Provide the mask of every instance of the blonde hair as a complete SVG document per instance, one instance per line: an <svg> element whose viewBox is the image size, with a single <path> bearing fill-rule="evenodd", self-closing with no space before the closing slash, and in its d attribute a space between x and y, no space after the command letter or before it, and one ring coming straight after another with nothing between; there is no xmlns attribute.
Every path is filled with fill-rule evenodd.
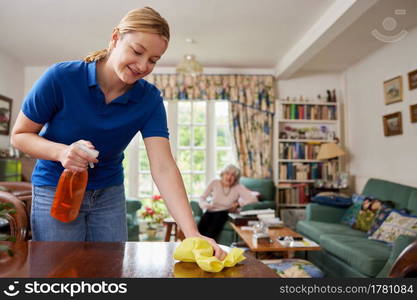
<svg viewBox="0 0 417 300"><path fill-rule="evenodd" d="M167 22L158 12L153 9L149 7L143 7L145 8L140 8L129 11L122 19L119 24L115 27L113 31L118 31L122 35L126 33L133 32L142 32L160 34L168 43L170 38L170 33L169 26ZM84 62L91 62L100 60L104 58L111 53L111 45L109 44L108 48L90 53L89 55L84 58Z"/></svg>

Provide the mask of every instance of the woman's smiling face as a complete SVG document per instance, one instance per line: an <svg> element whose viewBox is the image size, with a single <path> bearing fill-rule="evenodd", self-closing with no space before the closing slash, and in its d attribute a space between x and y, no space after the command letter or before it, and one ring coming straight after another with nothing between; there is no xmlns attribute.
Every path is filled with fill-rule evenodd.
<svg viewBox="0 0 417 300"><path fill-rule="evenodd" d="M112 44L113 48L109 58L119 79L126 84L133 84L140 79L151 73L156 63L167 49L168 43L161 35L152 33L138 32L132 32L121 35L119 32L114 32L112 38Z"/></svg>
<svg viewBox="0 0 417 300"><path fill-rule="evenodd" d="M224 172L221 177L221 179L223 186L228 187L229 187L233 186L236 182L236 175L232 172Z"/></svg>

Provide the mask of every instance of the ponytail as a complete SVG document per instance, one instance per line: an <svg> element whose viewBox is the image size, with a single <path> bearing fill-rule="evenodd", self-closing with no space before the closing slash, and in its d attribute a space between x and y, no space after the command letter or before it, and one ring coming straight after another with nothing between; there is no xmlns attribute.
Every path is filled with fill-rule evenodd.
<svg viewBox="0 0 417 300"><path fill-rule="evenodd" d="M91 53L87 56L84 59L84 61L88 63L101 60L102 59L106 57L108 53L108 49L102 49L104 50L95 51Z"/></svg>

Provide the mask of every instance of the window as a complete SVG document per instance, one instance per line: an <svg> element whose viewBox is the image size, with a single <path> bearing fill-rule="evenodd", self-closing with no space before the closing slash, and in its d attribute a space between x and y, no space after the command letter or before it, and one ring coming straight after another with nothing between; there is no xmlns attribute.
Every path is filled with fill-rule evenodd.
<svg viewBox="0 0 417 300"><path fill-rule="evenodd" d="M216 157L216 174L219 174L224 167L228 164L233 163L236 161L232 145L232 140L230 124L229 119L229 103L225 101L223 102L216 102L215 107L215 116L216 138L216 143L215 147Z"/></svg>
<svg viewBox="0 0 417 300"><path fill-rule="evenodd" d="M180 101L176 103L178 108L177 121L178 119L177 128L178 135L177 144L177 163L182 175L189 198L197 198L204 190L206 183L206 165L205 161L206 157L205 153L207 148L207 141L206 137L207 125L207 101Z"/></svg>
<svg viewBox="0 0 417 300"><path fill-rule="evenodd" d="M170 142L173 155L180 170L189 199L197 199L204 192L205 188L211 180L217 177L225 165L236 162L233 148L233 144L229 122L229 102L225 101L179 100L177 101L166 101L165 106L167 113L170 132ZM125 167L125 179L128 195L137 198L147 198L159 192L151 177L148 160L144 143L139 133L132 141L128 148L124 163Z"/></svg>

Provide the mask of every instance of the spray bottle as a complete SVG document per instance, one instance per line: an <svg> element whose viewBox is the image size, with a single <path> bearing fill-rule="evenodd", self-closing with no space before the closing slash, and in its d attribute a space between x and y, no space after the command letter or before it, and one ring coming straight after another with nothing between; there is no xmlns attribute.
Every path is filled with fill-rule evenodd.
<svg viewBox="0 0 417 300"><path fill-rule="evenodd" d="M81 172L76 172L66 169L62 173L59 180L50 213L51 216L62 222L72 222L78 215L79 211L85 192L88 180L88 169ZM82 144L77 144L75 145L85 152L91 157L97 158L99 153L97 150L90 149ZM94 168L94 164L91 161L89 164L91 168Z"/></svg>

